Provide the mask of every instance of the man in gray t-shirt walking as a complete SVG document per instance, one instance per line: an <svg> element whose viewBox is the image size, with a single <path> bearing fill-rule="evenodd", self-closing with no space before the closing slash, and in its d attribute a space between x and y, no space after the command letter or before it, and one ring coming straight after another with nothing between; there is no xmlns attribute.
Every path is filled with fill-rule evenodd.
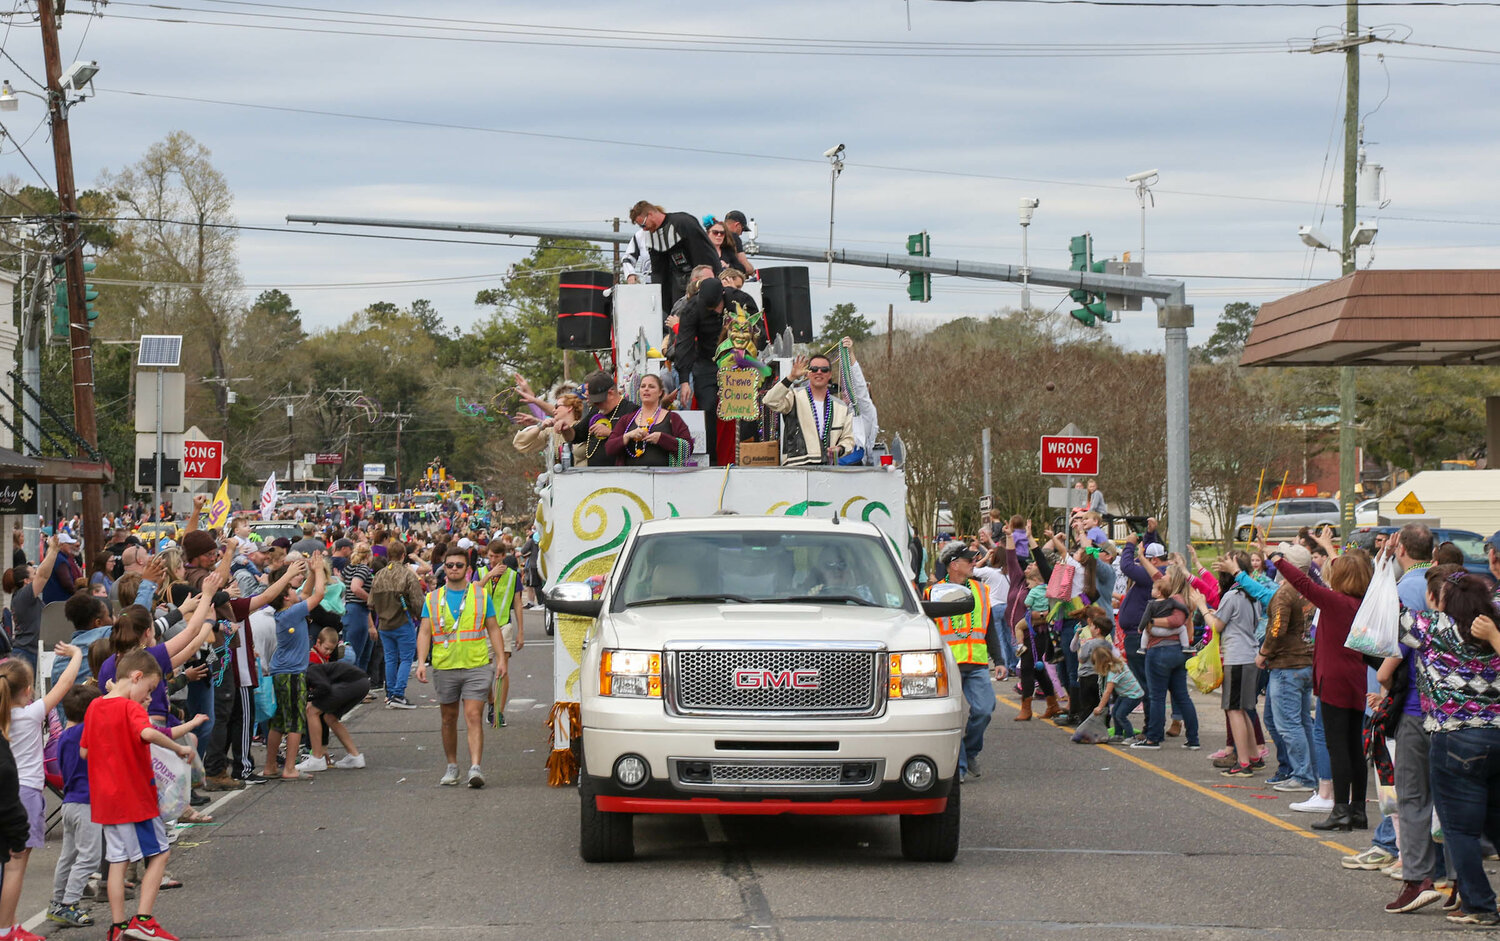
<svg viewBox="0 0 1500 941"><path fill-rule="evenodd" d="M1222 704L1235 747L1236 760L1233 766L1220 773L1227 778L1252 777L1255 773L1254 763L1260 761L1249 713L1255 708L1258 696L1259 675L1255 662L1258 652L1255 634L1258 619L1253 602L1228 574L1221 570L1219 577L1221 596L1218 611L1210 611L1205 599L1195 593L1197 608L1218 636L1223 660ZM1249 571L1249 553L1237 550L1229 554L1243 571Z"/></svg>

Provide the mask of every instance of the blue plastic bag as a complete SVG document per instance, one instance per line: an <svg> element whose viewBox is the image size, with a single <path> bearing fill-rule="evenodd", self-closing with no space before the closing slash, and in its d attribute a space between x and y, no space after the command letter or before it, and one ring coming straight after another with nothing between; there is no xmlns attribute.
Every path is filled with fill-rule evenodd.
<svg viewBox="0 0 1500 941"><path fill-rule="evenodd" d="M257 724L267 722L275 714L275 695L271 676L263 674L254 694L255 719Z"/></svg>

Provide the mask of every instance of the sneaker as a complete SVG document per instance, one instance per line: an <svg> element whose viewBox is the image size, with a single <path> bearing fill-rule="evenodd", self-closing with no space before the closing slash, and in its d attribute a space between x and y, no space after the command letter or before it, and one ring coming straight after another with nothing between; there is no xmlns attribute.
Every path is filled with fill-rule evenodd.
<svg viewBox="0 0 1500 941"><path fill-rule="evenodd" d="M1264 769L1265 765L1264 755L1251 761L1249 766L1254 769L1259 770Z"/></svg>
<svg viewBox="0 0 1500 941"><path fill-rule="evenodd" d="M1458 911L1449 914L1445 917L1451 923L1484 927L1500 927L1500 915L1493 911L1469 912Z"/></svg>
<svg viewBox="0 0 1500 941"><path fill-rule="evenodd" d="M1377 871L1395 862L1397 857L1377 847L1372 846L1363 852L1341 858L1341 865L1347 869L1356 870Z"/></svg>
<svg viewBox="0 0 1500 941"><path fill-rule="evenodd" d="M386 708L399 709L414 709L418 707L413 704L404 696L393 696L388 699L386 703Z"/></svg>
<svg viewBox="0 0 1500 941"><path fill-rule="evenodd" d="M1290 776L1278 772L1278 774L1267 780L1265 784L1273 787L1284 782L1292 780Z"/></svg>
<svg viewBox="0 0 1500 941"><path fill-rule="evenodd" d="M1461 900L1456 886L1454 886L1442 904L1442 910L1446 912L1454 912L1459 910L1461 905Z"/></svg>
<svg viewBox="0 0 1500 941"><path fill-rule="evenodd" d="M133 917L123 932L124 937L139 939L139 941L180 941L176 936L168 932L151 916L137 916Z"/></svg>
<svg viewBox="0 0 1500 941"><path fill-rule="evenodd" d="M478 789L484 787L485 781L482 771L478 765L473 765L469 770L467 781L467 785L471 788Z"/></svg>
<svg viewBox="0 0 1500 941"><path fill-rule="evenodd" d="M1381 873L1397 881L1405 881L1403 867L1399 858L1397 861L1380 869Z"/></svg>
<svg viewBox="0 0 1500 941"><path fill-rule="evenodd" d="M1249 765L1235 765L1220 772L1221 776L1227 777L1250 778L1255 776L1255 769Z"/></svg>
<svg viewBox="0 0 1500 941"><path fill-rule="evenodd" d="M1332 811L1335 802L1330 798L1323 798L1315 793L1305 801L1291 803L1288 809L1298 812L1321 814L1326 814Z"/></svg>
<svg viewBox="0 0 1500 941"><path fill-rule="evenodd" d="M366 759L363 754L355 755L347 754L334 763L334 767L341 769L362 769L366 767Z"/></svg>
<svg viewBox="0 0 1500 941"><path fill-rule="evenodd" d="M237 779L244 785L259 785L267 783L268 779L258 771L253 771Z"/></svg>
<svg viewBox="0 0 1500 941"><path fill-rule="evenodd" d="M67 927L85 927L94 925L94 919L76 903L65 905L54 903L49 906L47 915L48 920Z"/></svg>
<svg viewBox="0 0 1500 941"><path fill-rule="evenodd" d="M977 755L968 757L967 768L968 774L976 778L982 776L982 771L977 761Z"/></svg>
<svg viewBox="0 0 1500 941"><path fill-rule="evenodd" d="M202 790L211 792L240 790L245 786L243 782L238 781L226 774L206 777Z"/></svg>
<svg viewBox="0 0 1500 941"><path fill-rule="evenodd" d="M438 782L440 786L456 786L459 782L459 777L458 766L455 764L449 764L446 768L445 772Z"/></svg>
<svg viewBox="0 0 1500 941"><path fill-rule="evenodd" d="M1108 744L1115 745L1126 744L1127 740L1124 736L1118 735L1114 735L1107 739L1105 743Z"/></svg>
<svg viewBox="0 0 1500 941"><path fill-rule="evenodd" d="M1421 881L1404 881L1402 890L1395 900L1385 905L1385 911L1392 914L1412 912L1443 899L1443 893L1434 888L1432 881L1430 879Z"/></svg>
<svg viewBox="0 0 1500 941"><path fill-rule="evenodd" d="M1286 792L1305 791L1315 791L1315 785L1298 781L1294 778L1286 778L1273 783L1273 788L1278 791Z"/></svg>
<svg viewBox="0 0 1500 941"><path fill-rule="evenodd" d="M322 772L328 770L328 765L326 757L318 756L309 756L295 765L295 769L299 772Z"/></svg>
<svg viewBox="0 0 1500 941"><path fill-rule="evenodd" d="M1195 751L1201 750L1201 745L1196 742L1184 742L1181 747L1186 750Z"/></svg>
<svg viewBox="0 0 1500 941"><path fill-rule="evenodd" d="M492 724L496 727L501 728L507 727L507 723L505 717L504 711L498 711Z"/></svg>
<svg viewBox="0 0 1500 941"><path fill-rule="evenodd" d="M12 926L10 930L0 935L0 941L45 941L45 939L41 936L29 931L20 925L17 924Z"/></svg>
<svg viewBox="0 0 1500 941"><path fill-rule="evenodd" d="M1227 747L1213 753L1210 757L1215 761L1227 758L1232 758L1234 754L1233 749Z"/></svg>
<svg viewBox="0 0 1500 941"><path fill-rule="evenodd" d="M1161 746L1161 742L1152 742L1144 739L1131 744L1131 748L1139 749L1160 750Z"/></svg>
<svg viewBox="0 0 1500 941"><path fill-rule="evenodd" d="M487 723L492 727L496 727L496 706L494 702L489 702L487 705L486 718Z"/></svg>

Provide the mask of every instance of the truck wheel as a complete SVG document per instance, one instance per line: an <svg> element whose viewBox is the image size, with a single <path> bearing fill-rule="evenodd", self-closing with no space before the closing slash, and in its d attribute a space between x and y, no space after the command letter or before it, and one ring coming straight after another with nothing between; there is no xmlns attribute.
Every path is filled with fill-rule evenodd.
<svg viewBox="0 0 1500 941"><path fill-rule="evenodd" d="M950 862L955 859L958 849L960 833L960 786L956 781L948 797L946 809L939 814L917 815L902 815L900 819L900 830L902 854L907 860L923 862Z"/></svg>
<svg viewBox="0 0 1500 941"><path fill-rule="evenodd" d="M633 827L633 814L604 812L597 809L595 789L588 774L581 772L579 789L580 801L580 856L584 861L592 863L631 861L634 856Z"/></svg>

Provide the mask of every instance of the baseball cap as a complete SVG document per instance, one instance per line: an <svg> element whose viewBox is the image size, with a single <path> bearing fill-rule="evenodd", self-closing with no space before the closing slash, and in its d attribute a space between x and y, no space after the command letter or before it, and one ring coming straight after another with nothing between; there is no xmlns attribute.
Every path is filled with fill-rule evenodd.
<svg viewBox="0 0 1500 941"><path fill-rule="evenodd" d="M340 538L334 542L333 547L335 550L354 547L354 542L347 538Z"/></svg>
<svg viewBox="0 0 1500 941"><path fill-rule="evenodd" d="M584 385L587 398L590 403L595 404L603 403L611 389L615 388L615 381L610 375L602 371L595 371L586 378Z"/></svg>
<svg viewBox="0 0 1500 941"><path fill-rule="evenodd" d="M744 213L738 210L733 210L726 213L724 217L725 221L732 221L736 222L742 226L748 225L748 220Z"/></svg>
<svg viewBox="0 0 1500 941"><path fill-rule="evenodd" d="M706 310L714 308L723 302L724 292L722 283L716 278L711 277L699 282L698 295L702 300L703 305Z"/></svg>
<svg viewBox="0 0 1500 941"><path fill-rule="evenodd" d="M975 560L975 554L967 545L960 541L954 541L940 553L940 563L945 567L958 559L963 559L971 562Z"/></svg>
<svg viewBox="0 0 1500 941"><path fill-rule="evenodd" d="M59 543L64 544L75 545L79 544L78 540L66 532L58 534L58 539Z"/></svg>
<svg viewBox="0 0 1500 941"><path fill-rule="evenodd" d="M1494 549L1498 553L1500 553L1500 531L1498 531L1486 541L1486 545Z"/></svg>
<svg viewBox="0 0 1500 941"><path fill-rule="evenodd" d="M1144 550L1144 556L1148 558L1159 558L1166 555L1166 547L1160 543L1150 543Z"/></svg>
<svg viewBox="0 0 1500 941"><path fill-rule="evenodd" d="M466 537L462 537L457 542L458 548L466 550L472 548L474 545L473 541Z"/></svg>
<svg viewBox="0 0 1500 941"><path fill-rule="evenodd" d="M1292 564L1300 570L1305 572L1309 570L1311 563L1311 555L1309 550L1301 544L1282 542L1272 551L1281 554Z"/></svg>

